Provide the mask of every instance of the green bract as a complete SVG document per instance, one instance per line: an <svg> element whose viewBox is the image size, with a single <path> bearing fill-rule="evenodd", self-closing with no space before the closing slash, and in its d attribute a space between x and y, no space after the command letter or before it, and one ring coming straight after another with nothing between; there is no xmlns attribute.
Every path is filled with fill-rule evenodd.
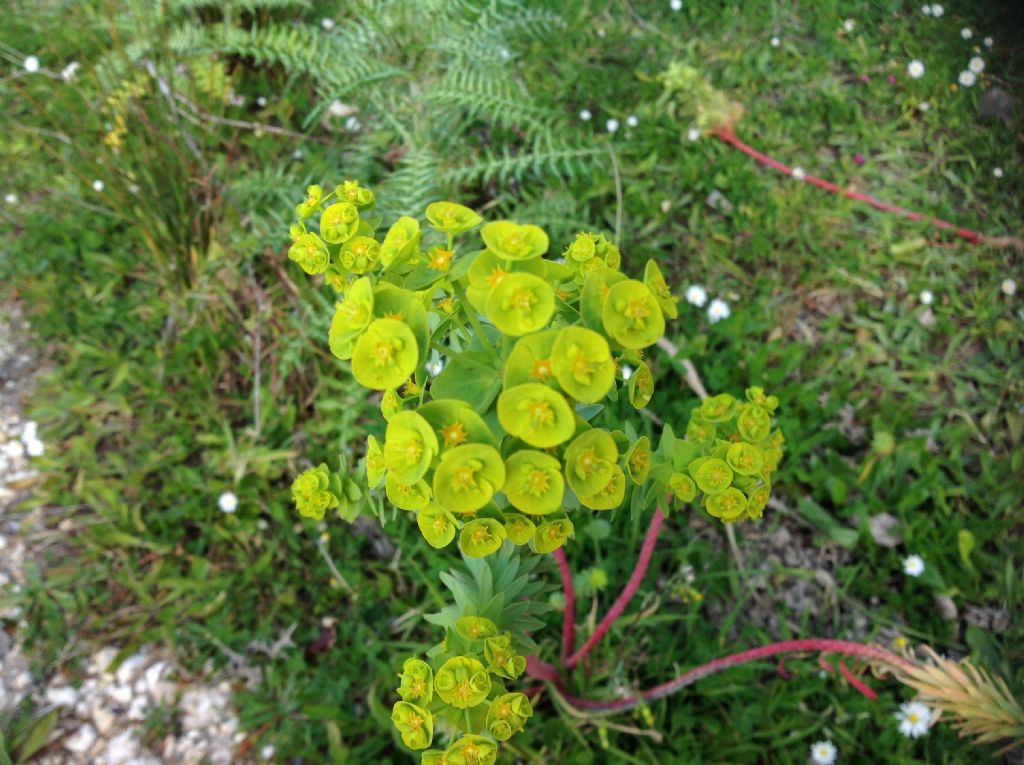
<svg viewBox="0 0 1024 765"><path fill-rule="evenodd" d="M651 464L652 456L650 440L647 436L643 436L632 444L625 454L626 467L632 481L638 485L643 484L647 479Z"/></svg>
<svg viewBox="0 0 1024 765"><path fill-rule="evenodd" d="M564 456L565 464L565 475L571 488L581 500L604 490L612 479L618 456L618 451L612 436L604 429L590 429L576 437L567 448Z"/></svg>
<svg viewBox="0 0 1024 765"><path fill-rule="evenodd" d="M525 383L501 392L498 401L498 417L502 426L509 434L519 437L529 445L541 448L553 447L569 439L575 430L575 422L572 410L561 395L547 386L539 383Z"/></svg>
<svg viewBox="0 0 1024 765"><path fill-rule="evenodd" d="M739 490L735 488L728 488L718 494L706 496L705 501L706 508L712 516L726 520L738 520L747 508L748 502L747 497Z"/></svg>
<svg viewBox="0 0 1024 765"><path fill-rule="evenodd" d="M691 472L698 487L705 493L711 495L718 494L726 490L730 485L733 479L733 471L725 461L717 458L706 458L696 461L701 463L695 467L691 467Z"/></svg>
<svg viewBox="0 0 1024 765"><path fill-rule="evenodd" d="M524 657L515 652L513 648L510 634L507 633L486 638L484 642L484 655L490 671L498 676L508 679L514 679L520 676L525 669L526 661Z"/></svg>
<svg viewBox="0 0 1024 765"><path fill-rule="evenodd" d="M491 689L490 677L483 664L475 658L464 656L459 656L447 660L435 674L434 687L436 693L443 701L459 709L464 709L475 706L485 700Z"/></svg>
<svg viewBox="0 0 1024 765"><path fill-rule="evenodd" d="M626 348L634 350L644 348L655 343L664 334L665 324L661 309L657 299L647 286L637 280L625 280L612 285L603 303L602 312L602 321L604 329L613 339Z"/></svg>
<svg viewBox="0 0 1024 765"><path fill-rule="evenodd" d="M673 473L670 477L669 482L669 486L675 498L679 501L684 503L693 501L696 497L697 491L697 487L692 478L680 473Z"/></svg>
<svg viewBox="0 0 1024 765"><path fill-rule="evenodd" d="M456 531L456 524L450 513L438 505L432 505L420 510L417 514L417 525L422 535L431 546L438 549L445 547L454 539Z"/></svg>
<svg viewBox="0 0 1024 765"><path fill-rule="evenodd" d="M706 421L700 415L698 409L691 417L686 430L686 436L688 440L699 442L714 438L716 434L716 426L712 423Z"/></svg>
<svg viewBox="0 0 1024 765"><path fill-rule="evenodd" d="M548 235L540 228L533 225L519 225L511 221L496 221L484 225L480 233L482 239L489 250L499 257L511 261L528 260L539 257L547 251L549 244Z"/></svg>
<svg viewBox="0 0 1024 765"><path fill-rule="evenodd" d="M592 330L577 326L562 328L555 341L552 353L554 371L560 386L569 395L583 402L594 403L604 398L615 381L615 365L607 342L604 337Z"/></svg>
<svg viewBox="0 0 1024 765"><path fill-rule="evenodd" d="M340 481L335 479L326 464L321 464L316 467L308 469L302 473L294 480L291 488L293 499L300 514L321 521L328 509L337 509L340 505Z"/></svg>
<svg viewBox="0 0 1024 765"><path fill-rule="evenodd" d="M349 202L338 202L327 207L322 214L320 222L320 233L325 241L335 244L341 244L353 237L358 229L360 220L357 208Z"/></svg>
<svg viewBox="0 0 1024 765"><path fill-rule="evenodd" d="M330 256L326 244L316 234L308 233L299 236L289 249L288 258L294 261L308 274L318 274L326 271L330 262Z"/></svg>
<svg viewBox="0 0 1024 765"><path fill-rule="evenodd" d="M765 483L760 486L749 495L749 499L746 511L746 516L754 519L761 518L770 498L771 488L770 484Z"/></svg>
<svg viewBox="0 0 1024 765"><path fill-rule="evenodd" d="M420 223L412 217L402 216L388 231L380 247L380 263L384 270L411 265L416 256L421 236Z"/></svg>
<svg viewBox="0 0 1024 765"><path fill-rule="evenodd" d="M384 448L385 464L390 474L403 483L410 484L424 477L434 457L439 450L436 436L428 421L419 414L411 411L403 411L394 415L388 423Z"/></svg>
<svg viewBox="0 0 1024 765"><path fill-rule="evenodd" d="M665 316L675 319L678 315L677 299L672 293L665 280L657 263L650 259L646 264L643 283L649 288L656 298Z"/></svg>
<svg viewBox="0 0 1024 765"><path fill-rule="evenodd" d="M505 365L503 385L506 389L526 382L548 383L554 380L554 362L552 356L555 342L561 333L557 330L549 330L524 336L518 340L510 353Z"/></svg>
<svg viewBox="0 0 1024 765"><path fill-rule="evenodd" d="M433 719L431 713L425 709L414 704L404 701L395 702L391 717L392 721L400 733L404 744L411 749L423 749L431 745L433 737Z"/></svg>
<svg viewBox="0 0 1024 765"><path fill-rule="evenodd" d="M497 754L497 745L489 739L483 736L472 734L466 734L452 744L444 755L444 762L448 765L495 765Z"/></svg>
<svg viewBox="0 0 1024 765"><path fill-rule="evenodd" d="M771 418L767 411L756 404L749 403L742 406L737 417L737 428L740 434L746 441L759 442L769 438L771 426Z"/></svg>
<svg viewBox="0 0 1024 765"><path fill-rule="evenodd" d="M470 208L453 202L435 202L428 205L426 209L426 217L432 228L447 234L457 235L470 230L483 222L483 218Z"/></svg>
<svg viewBox="0 0 1024 765"><path fill-rule="evenodd" d="M506 460L506 481L503 490L510 503L520 511L533 515L546 515L561 508L564 492L564 484L561 465L557 459L543 452L526 449L514 453Z"/></svg>
<svg viewBox="0 0 1024 765"><path fill-rule="evenodd" d="M484 557L497 551L501 546L507 534L503 525L493 518L479 518L465 524L459 536L459 548L466 556L476 558Z"/></svg>
<svg viewBox="0 0 1024 765"><path fill-rule="evenodd" d="M421 407L418 411L434 430L442 449L448 449L468 443L481 443L496 447L499 445L497 440L483 419L467 403L456 400L436 400Z"/></svg>
<svg viewBox="0 0 1024 765"><path fill-rule="evenodd" d="M654 383L653 378L648 367L645 362L640 362L634 371L629 381L629 391L630 401L633 406L638 409L646 407L653 395L654 391Z"/></svg>
<svg viewBox="0 0 1024 765"><path fill-rule="evenodd" d="M515 733L521 730L533 711L528 699L523 693L507 693L497 697L492 701L487 714L486 723L488 731L499 741L507 740Z"/></svg>
<svg viewBox="0 0 1024 765"><path fill-rule="evenodd" d="M463 616L456 620L455 627L457 633L468 640L481 640L497 635L497 628L493 621L484 617L476 616Z"/></svg>
<svg viewBox="0 0 1024 765"><path fill-rule="evenodd" d="M738 404L735 398L728 394L721 394L704 399L699 410L701 416L706 422L715 423L726 422L735 416Z"/></svg>
<svg viewBox="0 0 1024 765"><path fill-rule="evenodd" d="M758 448L746 442L738 442L729 446L727 453L726 461L733 470L740 475L749 476L759 475L763 467L763 456Z"/></svg>
<svg viewBox="0 0 1024 765"><path fill-rule="evenodd" d="M375 267L380 260L381 246L374 238L366 236L354 236L343 244L339 257L342 266L355 274L364 274Z"/></svg>
<svg viewBox="0 0 1024 765"><path fill-rule="evenodd" d="M357 340L352 355L352 372L358 382L366 387L378 390L397 388L405 382L416 368L419 354L415 337L409 326L395 319L377 319L370 323L366 330Z"/></svg>
<svg viewBox="0 0 1024 765"><path fill-rule="evenodd" d="M424 479L420 479L410 484L403 483L392 474L388 473L385 479L385 490L388 500L397 507L404 510L415 511L421 510L427 506L431 498L431 489Z"/></svg>
<svg viewBox="0 0 1024 765"><path fill-rule="evenodd" d="M377 487L383 479L386 466L383 450L378 441L375 437L371 435L367 439L365 463L368 489L373 489Z"/></svg>
<svg viewBox="0 0 1024 765"><path fill-rule="evenodd" d="M375 196L372 191L361 186L358 181L347 180L336 187L335 192L336 197L351 204L360 209L373 207L375 200Z"/></svg>
<svg viewBox="0 0 1024 765"><path fill-rule="evenodd" d="M533 546L536 552L542 554L549 553L563 546L568 539L574 532L574 525L567 519L563 518L542 523L538 528L535 536Z"/></svg>
<svg viewBox="0 0 1024 765"><path fill-rule="evenodd" d="M532 540L536 531L536 526L530 519L523 515L518 513L504 513L505 528L508 539L517 545L522 545L526 544Z"/></svg>
<svg viewBox="0 0 1024 765"><path fill-rule="evenodd" d="M553 288L541 278L528 273L513 273L501 279L488 295L485 308L486 315L502 333L513 336L519 336L540 330L548 324L555 309L555 298Z"/></svg>
<svg viewBox="0 0 1024 765"><path fill-rule="evenodd" d="M595 510L606 510L615 509L623 502L625 491L625 475L616 463L612 468L611 476L598 492L587 496L579 496L580 503L586 507Z"/></svg>
<svg viewBox="0 0 1024 765"><path fill-rule="evenodd" d="M297 205L295 209L300 220L304 220L315 214L320 207L323 196L323 190L321 186L317 185L311 185L307 187L307 196L305 200Z"/></svg>
<svg viewBox="0 0 1024 765"><path fill-rule="evenodd" d="M505 466L498 451L493 447L482 444L467 444L449 449L442 454L440 463L435 470L433 482L434 493L440 505L454 512L469 513L481 509L504 484L506 476Z"/></svg>
<svg viewBox="0 0 1024 765"><path fill-rule="evenodd" d="M373 316L374 302L374 295L370 278L363 277L352 282L345 291L344 300L336 304L329 332L329 343L332 353L342 359L350 358L354 348L354 341L369 324Z"/></svg>
<svg viewBox="0 0 1024 765"><path fill-rule="evenodd" d="M397 691L402 700L416 705L427 706L433 697L433 671L427 663L415 658L410 658L404 661L400 676L400 685Z"/></svg>

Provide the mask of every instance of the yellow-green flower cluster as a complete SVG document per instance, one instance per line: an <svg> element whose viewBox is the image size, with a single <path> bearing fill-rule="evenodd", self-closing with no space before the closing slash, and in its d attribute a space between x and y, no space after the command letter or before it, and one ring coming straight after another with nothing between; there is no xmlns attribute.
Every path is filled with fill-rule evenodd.
<svg viewBox="0 0 1024 765"><path fill-rule="evenodd" d="M430 663L412 657L404 662L397 691L400 699L393 707L392 720L407 747L418 750L428 749L422 756L423 763L494 763L497 753L498 742L507 740L523 728L533 711L528 698L522 693L508 690L506 683L520 677L525 669L525 658L515 650L510 633L502 633L491 619L476 615L458 617ZM444 719L460 734L445 751L427 748L433 744L434 721L438 718Z"/></svg>
<svg viewBox="0 0 1024 765"><path fill-rule="evenodd" d="M339 517L352 521L357 513L357 503L363 492L352 479L330 470L326 464L322 463L316 467L308 469L295 478L291 487L293 500L300 515L317 520L322 520L328 510L337 510Z"/></svg>

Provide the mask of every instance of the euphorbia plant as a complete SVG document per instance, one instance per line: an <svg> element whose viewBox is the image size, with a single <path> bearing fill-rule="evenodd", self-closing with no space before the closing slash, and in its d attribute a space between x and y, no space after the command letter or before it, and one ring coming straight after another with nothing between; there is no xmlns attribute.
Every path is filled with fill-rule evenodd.
<svg viewBox="0 0 1024 765"><path fill-rule="evenodd" d="M726 393L704 398L679 436L666 423L655 446L605 404L623 399L639 410L651 401L654 380L643 355L677 314L675 299L654 260L647 263L641 280L623 274L618 246L601 234L584 232L555 253L543 229L506 220L487 222L471 208L450 202L435 202L425 209L425 223L405 215L383 229L372 191L348 180L329 193L314 185L297 208L289 257L309 274L321 274L338 296L328 338L332 354L349 363L358 383L379 393L386 429L383 443L369 435L358 470L320 465L298 476L291 489L300 514L320 520L331 509L347 520L375 509L384 518L386 504L406 513L433 548L459 547L470 575L457 570L439 576L453 594L455 604L426 618L443 629L443 639L422 657L403 657L391 720L408 748L423 751L423 764L482 765L495 762L499 744L523 729L534 709L519 682L525 673L547 682L568 703L596 709L628 708L641 699L598 702L572 698L564 689L562 672L536 657L539 603L530 599L542 586L530 576L541 555L555 555L567 599L560 658L565 672L576 666L603 637L637 589L649 563L665 513L686 508L730 523L760 518L769 501L772 475L782 458L783 437L772 421L779 400L754 386L740 399ZM614 520L650 516L650 526L633 576L607 616L578 651L575 646L572 582L564 547L574 538L574 519L589 512L610 514ZM877 648L838 641L791 641L719 660L642 695L656 699L710 672L775 652L814 650L845 653L896 668L910 663Z"/></svg>

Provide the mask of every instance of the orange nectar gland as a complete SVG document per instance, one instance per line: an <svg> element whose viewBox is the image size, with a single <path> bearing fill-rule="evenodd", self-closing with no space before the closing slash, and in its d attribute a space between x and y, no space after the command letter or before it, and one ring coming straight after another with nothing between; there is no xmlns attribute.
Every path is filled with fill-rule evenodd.
<svg viewBox="0 0 1024 765"><path fill-rule="evenodd" d="M399 321L404 321L405 317L403 311L397 310L399 311L390 311L384 313L384 318L392 319Z"/></svg>
<svg viewBox="0 0 1024 765"><path fill-rule="evenodd" d="M420 729L422 726L424 721L418 714L412 713L408 718L406 723L410 729L415 730L413 731Z"/></svg>
<svg viewBox="0 0 1024 765"><path fill-rule="evenodd" d="M649 454L645 451L641 451L638 449L630 456L629 464L635 469L641 469L645 467L649 464Z"/></svg>
<svg viewBox="0 0 1024 765"><path fill-rule="evenodd" d="M440 271L448 271L451 267L451 263L454 253L453 251L440 248L436 248L432 252L428 266L432 269Z"/></svg>
<svg viewBox="0 0 1024 765"><path fill-rule="evenodd" d="M452 447L460 445L467 441L467 434L461 421L456 421L448 425L443 427L440 432L446 447Z"/></svg>
<svg viewBox="0 0 1024 765"><path fill-rule="evenodd" d="M627 318L631 319L635 328L642 328L651 314L650 307L646 301L642 299L628 301L622 312Z"/></svg>
<svg viewBox="0 0 1024 765"><path fill-rule="evenodd" d="M530 373L530 377L542 381L549 377L553 374L553 367L551 359L539 359L534 362Z"/></svg>
<svg viewBox="0 0 1024 765"><path fill-rule="evenodd" d="M601 496L613 494L615 490L617 481L616 482L616 477L613 473L613 476L608 482L598 493Z"/></svg>
<svg viewBox="0 0 1024 765"><path fill-rule="evenodd" d="M442 516L438 515L432 521L431 525L435 533L440 534L444 533L446 531L448 524L447 519ZM422 681L417 681L417 686L414 686L414 691L416 687L422 687L423 685Z"/></svg>
<svg viewBox="0 0 1024 765"><path fill-rule="evenodd" d="M530 402L527 404L527 412L534 426L542 426L551 424L554 419L554 412L549 403L539 400Z"/></svg>
<svg viewBox="0 0 1024 765"><path fill-rule="evenodd" d="M397 350L395 342L389 339L380 339L376 344L373 351L373 356L377 366L386 366L390 364Z"/></svg>
<svg viewBox="0 0 1024 765"><path fill-rule="evenodd" d="M720 467L712 467L712 468L707 477L715 484L723 483L726 479L727 475L724 469Z"/></svg>
<svg viewBox="0 0 1024 765"><path fill-rule="evenodd" d="M495 266L491 273L487 278L488 284L492 287L496 286L508 273L498 266Z"/></svg>
<svg viewBox="0 0 1024 765"><path fill-rule="evenodd" d="M540 469L531 471L527 478L527 492L533 496L540 496L547 492L550 485L550 477L546 471Z"/></svg>
<svg viewBox="0 0 1024 765"><path fill-rule="evenodd" d="M437 307L445 313L451 313L455 307L455 299L451 296L447 296L438 301Z"/></svg>
<svg viewBox="0 0 1024 765"><path fill-rule="evenodd" d="M512 710L510 704L504 702L499 704L495 710L495 716L500 719L505 720L512 716Z"/></svg>
<svg viewBox="0 0 1024 765"><path fill-rule="evenodd" d="M421 679L416 679L409 687L411 692L417 696L423 696L426 692L426 687L425 682Z"/></svg>
<svg viewBox="0 0 1024 765"><path fill-rule="evenodd" d="M481 754L481 750L479 746L472 742L470 742L462 748L462 753L467 763L468 762L476 762L479 758Z"/></svg>
<svg viewBox="0 0 1024 765"><path fill-rule="evenodd" d="M485 526L481 526L473 530L472 535L472 539L474 543L482 543L488 540L490 533Z"/></svg>

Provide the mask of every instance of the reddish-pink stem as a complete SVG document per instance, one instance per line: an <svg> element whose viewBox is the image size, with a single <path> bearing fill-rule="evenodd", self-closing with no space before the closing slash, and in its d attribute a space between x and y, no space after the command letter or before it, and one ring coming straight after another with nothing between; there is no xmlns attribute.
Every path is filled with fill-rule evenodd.
<svg viewBox="0 0 1024 765"><path fill-rule="evenodd" d="M618 598L587 641L564 661L564 666L568 669L572 669L598 644L627 606L636 593L650 564L659 532L665 519L665 515L659 507L653 515L642 546L638 560L627 584Z"/></svg>
<svg viewBox="0 0 1024 765"><path fill-rule="evenodd" d="M660 684L636 696L611 700L594 700L578 698L566 692L552 667L541 662L528 666L528 670L539 669L536 677L554 682L562 696L572 705L579 708L602 711L623 711L631 709L645 702L664 698L710 675L741 664L781 654L814 651L833 653L881 662L892 667L900 666L909 667L913 666L909 661L878 647L849 641L825 639L804 639L780 642L752 649L711 661L694 668L670 681Z"/></svg>
<svg viewBox="0 0 1024 765"><path fill-rule="evenodd" d="M947 221L893 205L868 195L840 187L835 184L810 174L805 174L804 178L806 182L833 193L868 204L880 210L897 214L912 220L925 220L935 227L952 231L958 236L973 243L979 243L985 238L982 234L967 228L958 226ZM765 165L788 175L792 175L792 168L758 151L740 140L730 128L724 127L712 132L716 137Z"/></svg>
<svg viewBox="0 0 1024 765"><path fill-rule="evenodd" d="M558 565L562 583L565 601L564 608L561 660L564 661L575 650L575 614L574 589L571 570L564 549L559 547L552 553Z"/></svg>

